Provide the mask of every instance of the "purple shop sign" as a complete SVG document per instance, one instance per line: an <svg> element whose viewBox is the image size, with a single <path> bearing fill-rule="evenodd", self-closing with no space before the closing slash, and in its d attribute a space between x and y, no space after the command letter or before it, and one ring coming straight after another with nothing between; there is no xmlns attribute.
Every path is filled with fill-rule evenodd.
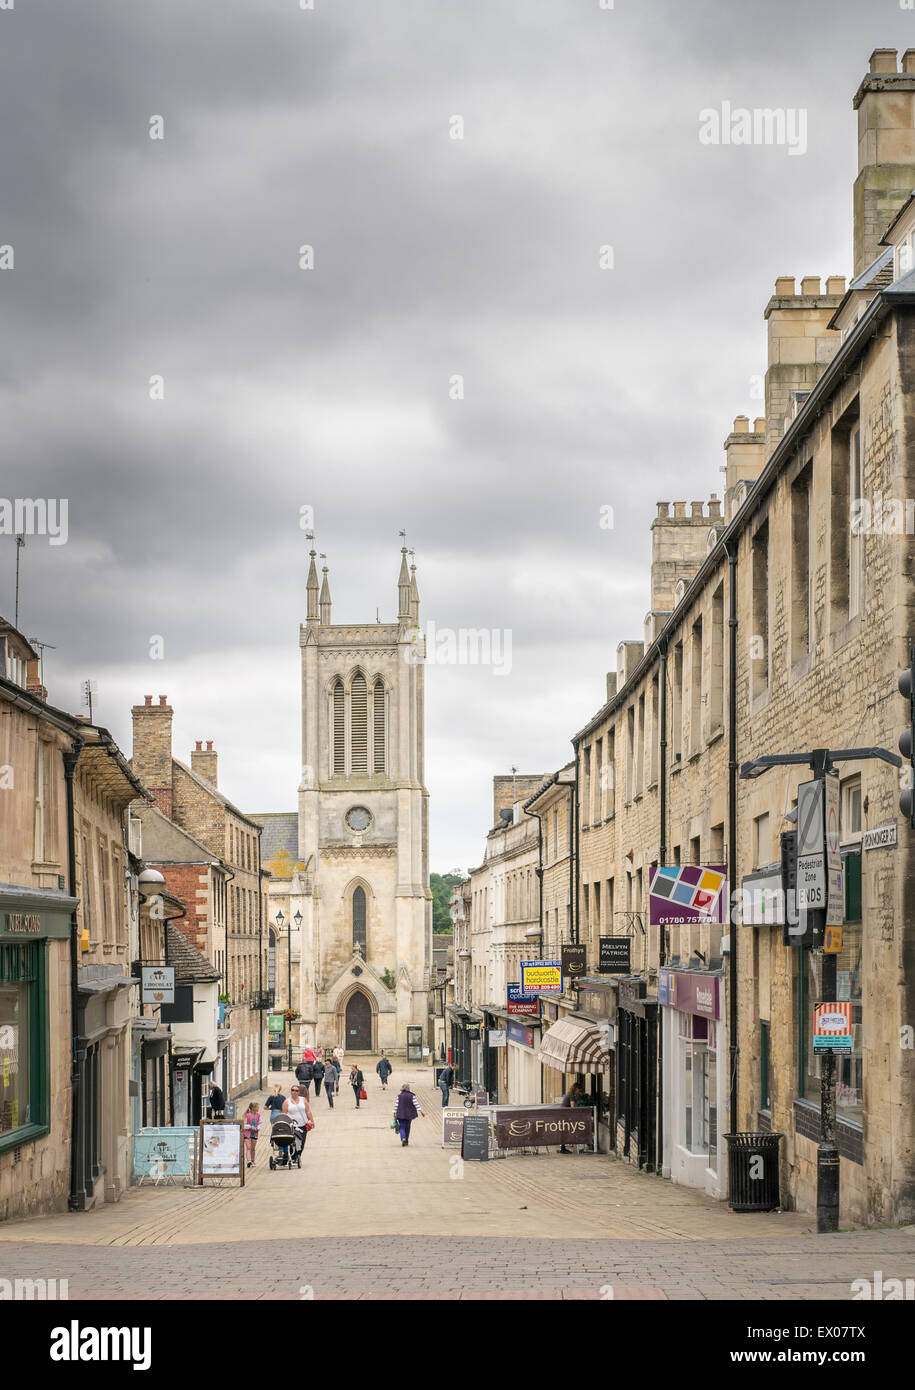
<svg viewBox="0 0 915 1390"><path fill-rule="evenodd" d="M726 866L675 865L651 867L649 889L649 921L651 926L671 926L702 922L722 924L726 921Z"/></svg>
<svg viewBox="0 0 915 1390"><path fill-rule="evenodd" d="M716 975L669 970L663 972L664 982L663 988L659 977L658 1001L682 1012L717 1020L720 1016L720 977Z"/></svg>

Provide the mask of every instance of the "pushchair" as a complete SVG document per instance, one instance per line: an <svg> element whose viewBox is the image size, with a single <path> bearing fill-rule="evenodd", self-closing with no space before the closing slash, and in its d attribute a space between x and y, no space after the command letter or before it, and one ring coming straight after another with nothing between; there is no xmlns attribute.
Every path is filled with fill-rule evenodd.
<svg viewBox="0 0 915 1390"><path fill-rule="evenodd" d="M269 1159L269 1166L271 1170L282 1168L290 1169L294 1166L301 1169L302 1136L298 1128L288 1116L280 1114L271 1126L270 1139L271 1153Z"/></svg>

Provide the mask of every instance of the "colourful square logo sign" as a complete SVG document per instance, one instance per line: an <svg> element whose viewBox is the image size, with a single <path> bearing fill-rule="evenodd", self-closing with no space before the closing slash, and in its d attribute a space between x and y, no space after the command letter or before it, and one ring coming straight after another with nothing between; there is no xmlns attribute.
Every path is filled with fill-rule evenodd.
<svg viewBox="0 0 915 1390"><path fill-rule="evenodd" d="M649 921L651 926L681 925L696 922L724 923L726 903L726 866L676 865L655 867L650 872L649 895Z"/></svg>

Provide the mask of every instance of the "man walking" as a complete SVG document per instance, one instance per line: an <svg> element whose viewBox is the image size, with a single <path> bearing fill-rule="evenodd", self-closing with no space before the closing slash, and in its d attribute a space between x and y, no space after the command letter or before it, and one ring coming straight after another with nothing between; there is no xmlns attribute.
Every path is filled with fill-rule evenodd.
<svg viewBox="0 0 915 1390"><path fill-rule="evenodd" d="M322 1082L325 1076L326 1070L324 1062L316 1056L313 1065L313 1077L316 1099L320 1094Z"/></svg>
<svg viewBox="0 0 915 1390"><path fill-rule="evenodd" d="M224 1117L225 1103L224 1093L218 1085L211 1083L209 1093L209 1102L212 1118L216 1119Z"/></svg>
<svg viewBox="0 0 915 1390"><path fill-rule="evenodd" d="M450 1064L446 1064L440 1072L438 1084L442 1094L442 1108L446 1108L449 1102L450 1090L454 1082L454 1071Z"/></svg>
<svg viewBox="0 0 915 1390"><path fill-rule="evenodd" d="M382 1090L387 1089L387 1082L392 1070L391 1065L383 1051L381 1057L376 1067L376 1071L380 1078Z"/></svg>
<svg viewBox="0 0 915 1390"><path fill-rule="evenodd" d="M303 1060L297 1066L295 1070L295 1077L306 1100L310 1099L310 1086L313 1080L314 1063L313 1058L309 1060L309 1049L303 1055Z"/></svg>
<svg viewBox="0 0 915 1390"><path fill-rule="evenodd" d="M323 1078L324 1088L329 1107L334 1109L334 1095L337 1088L337 1072L332 1060L327 1063Z"/></svg>

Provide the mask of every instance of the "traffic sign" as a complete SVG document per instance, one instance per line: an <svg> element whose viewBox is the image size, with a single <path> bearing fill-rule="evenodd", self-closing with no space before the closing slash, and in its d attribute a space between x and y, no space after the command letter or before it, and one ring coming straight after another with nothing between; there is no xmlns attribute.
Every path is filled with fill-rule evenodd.
<svg viewBox="0 0 915 1390"><path fill-rule="evenodd" d="M843 944L843 932L841 924L833 926L827 926L825 933L824 944L824 954L840 954Z"/></svg>

